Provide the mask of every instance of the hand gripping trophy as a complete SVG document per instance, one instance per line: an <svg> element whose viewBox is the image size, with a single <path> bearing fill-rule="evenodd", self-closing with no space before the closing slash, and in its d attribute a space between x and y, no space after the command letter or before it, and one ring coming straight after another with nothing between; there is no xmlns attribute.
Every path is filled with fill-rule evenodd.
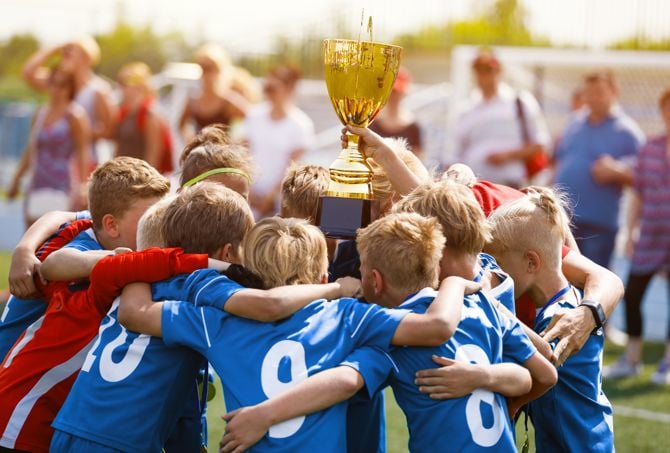
<svg viewBox="0 0 670 453"><path fill-rule="evenodd" d="M324 41L325 78L329 96L338 117L343 124L366 128L374 119L388 99L398 71L402 47L371 42L351 40L329 39ZM330 181L326 195L321 198L316 222L327 237L355 239L357 229L371 223L371 204L373 200L372 181L372 171L364 156L358 148L358 136L348 134L348 146L344 148L329 169Z"/></svg>

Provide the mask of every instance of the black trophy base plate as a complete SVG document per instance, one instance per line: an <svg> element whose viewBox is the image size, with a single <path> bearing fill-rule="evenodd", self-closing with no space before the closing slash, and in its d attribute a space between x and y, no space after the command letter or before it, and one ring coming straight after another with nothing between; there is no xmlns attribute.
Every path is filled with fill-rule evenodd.
<svg viewBox="0 0 670 453"><path fill-rule="evenodd" d="M316 223L326 236L330 238L345 239L355 239L357 230L366 226L373 220L371 214L372 200L343 198L328 196L324 196L320 198L317 214Z"/></svg>

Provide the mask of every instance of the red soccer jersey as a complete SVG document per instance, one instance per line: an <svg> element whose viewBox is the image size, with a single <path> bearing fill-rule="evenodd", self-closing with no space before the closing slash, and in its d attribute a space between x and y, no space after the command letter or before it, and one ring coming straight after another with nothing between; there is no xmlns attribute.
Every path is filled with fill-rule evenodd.
<svg viewBox="0 0 670 453"><path fill-rule="evenodd" d="M189 273L207 266L207 255L186 255L179 249L162 249L154 248L139 252L106 257L95 266L90 277L90 284L86 290L74 291L66 284L60 283L49 284L45 289L49 302L45 315L28 328L9 352L0 367L0 446L34 452L48 452L53 431L51 423L65 400L99 328L101 321L124 286L135 281L153 282L163 280L180 273Z"/></svg>
<svg viewBox="0 0 670 453"><path fill-rule="evenodd" d="M524 194L523 192L507 186L496 184L486 181L479 181L472 187L472 191L479 204L487 217L494 211L504 203L521 198ZM536 308L530 297L524 294L516 301L516 317L525 324L532 328L534 325ZM569 253L570 248L564 245L562 249L562 259Z"/></svg>

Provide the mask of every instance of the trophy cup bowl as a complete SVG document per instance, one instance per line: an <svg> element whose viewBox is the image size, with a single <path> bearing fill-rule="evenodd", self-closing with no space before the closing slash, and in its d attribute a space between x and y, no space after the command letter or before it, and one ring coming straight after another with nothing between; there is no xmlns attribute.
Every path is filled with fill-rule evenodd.
<svg viewBox="0 0 670 453"><path fill-rule="evenodd" d="M373 42L337 39L326 39L324 43L325 78L329 96L335 111L342 124L366 128L374 119L388 99L398 71L402 49L401 47ZM351 239L355 238L357 229L371 223L371 205L373 200L372 179L372 171L365 158L358 148L358 136L347 134L348 144L329 168L330 180L326 195L320 199L316 222L327 237Z"/></svg>

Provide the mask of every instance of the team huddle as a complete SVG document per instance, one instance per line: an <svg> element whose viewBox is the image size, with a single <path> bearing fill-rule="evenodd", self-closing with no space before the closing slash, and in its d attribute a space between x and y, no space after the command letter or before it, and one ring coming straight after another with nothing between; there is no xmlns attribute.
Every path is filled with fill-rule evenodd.
<svg viewBox="0 0 670 453"><path fill-rule="evenodd" d="M181 154L181 190L172 196L168 180L142 160L120 156L99 166L89 178L89 212L47 214L28 230L13 257L26 252L25 263L41 262L33 281L40 297L10 299L0 319L0 451L61 452L197 452L207 445L206 405L213 395L209 385L214 371L222 381L227 425L219 446L222 452L260 451L385 452L384 388L390 386L408 422L410 451L516 451L514 427L518 417L529 417L534 427L537 451L614 451L612 409L601 388L602 320L597 318L572 351L549 332L561 316L576 310L608 283L609 274L570 249L573 241L562 196L547 188L532 187L522 191L477 180L468 168L458 164L435 178L401 142L385 141L369 130L353 128L372 163L376 221L358 231L355 241L328 240L314 224L319 200L328 185L328 170L314 165L292 165L282 181L280 215L255 222L247 201L253 166L245 147L230 142L224 130L213 125L202 130ZM615 304L600 296L607 313Z"/></svg>

